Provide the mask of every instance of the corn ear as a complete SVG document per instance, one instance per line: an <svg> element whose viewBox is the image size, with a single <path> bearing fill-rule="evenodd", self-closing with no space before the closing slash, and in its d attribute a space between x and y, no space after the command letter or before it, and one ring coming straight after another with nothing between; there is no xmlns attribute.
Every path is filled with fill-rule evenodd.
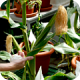
<svg viewBox="0 0 80 80"><path fill-rule="evenodd" d="M12 45L12 35L8 35L6 38L6 48L7 52L11 53Z"/></svg>
<svg viewBox="0 0 80 80"><path fill-rule="evenodd" d="M55 21L55 31L56 35L60 35L66 33L67 31L67 24L68 18L66 9L64 8L65 7L60 5L58 9Z"/></svg>

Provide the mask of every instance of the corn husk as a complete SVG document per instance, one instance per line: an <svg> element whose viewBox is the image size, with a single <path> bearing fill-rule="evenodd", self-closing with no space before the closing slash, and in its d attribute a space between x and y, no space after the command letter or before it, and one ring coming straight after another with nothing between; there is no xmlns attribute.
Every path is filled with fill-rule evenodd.
<svg viewBox="0 0 80 80"><path fill-rule="evenodd" d="M8 35L6 38L6 51L10 53L11 53L12 45L12 35Z"/></svg>
<svg viewBox="0 0 80 80"><path fill-rule="evenodd" d="M64 8L65 7L60 5L58 9L58 10L55 21L55 31L56 35L60 35L66 33L67 31L67 26L68 28L67 24L68 18L66 9Z"/></svg>

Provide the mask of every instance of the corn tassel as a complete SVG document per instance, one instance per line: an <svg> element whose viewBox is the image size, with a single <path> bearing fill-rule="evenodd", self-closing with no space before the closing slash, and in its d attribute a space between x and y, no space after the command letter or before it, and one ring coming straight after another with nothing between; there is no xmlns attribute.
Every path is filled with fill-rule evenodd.
<svg viewBox="0 0 80 80"><path fill-rule="evenodd" d="M6 38L6 48L7 52L11 53L12 45L12 35L8 35Z"/></svg>
<svg viewBox="0 0 80 80"><path fill-rule="evenodd" d="M65 8L63 8L65 7L60 5L58 9L58 10L55 21L55 29L56 35L60 35L66 33L67 31L67 20L68 22L67 12Z"/></svg>

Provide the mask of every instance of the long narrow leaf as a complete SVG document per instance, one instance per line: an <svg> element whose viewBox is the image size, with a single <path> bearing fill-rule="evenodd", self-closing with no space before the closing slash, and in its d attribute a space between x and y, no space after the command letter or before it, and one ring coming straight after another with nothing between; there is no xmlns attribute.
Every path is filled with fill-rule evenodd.
<svg viewBox="0 0 80 80"><path fill-rule="evenodd" d="M68 16L68 27L71 28L71 24L70 19L73 13L76 12L77 8L76 7L74 8L67 8Z"/></svg>
<svg viewBox="0 0 80 80"><path fill-rule="evenodd" d="M45 46L50 39L54 37L55 33L54 33L50 35L43 40L33 48L33 50L37 48L39 48Z"/></svg>
<svg viewBox="0 0 80 80"><path fill-rule="evenodd" d="M23 52L22 51L18 43L14 37L12 37L13 43L16 48L17 52L19 51Z"/></svg>
<svg viewBox="0 0 80 80"><path fill-rule="evenodd" d="M73 47L73 42L68 35L69 34L65 34L65 40L68 45L72 47Z"/></svg>
<svg viewBox="0 0 80 80"><path fill-rule="evenodd" d="M51 35L47 37L49 38L47 38L44 40L43 40L33 48L33 50L28 53L27 56L33 56L39 52L47 43L50 39L54 37L54 34Z"/></svg>
<svg viewBox="0 0 80 80"><path fill-rule="evenodd" d="M29 61L30 70L29 68L30 72L29 73L30 77L29 75L30 80L34 80L35 79L36 69L35 56L34 59Z"/></svg>
<svg viewBox="0 0 80 80"><path fill-rule="evenodd" d="M8 72L4 72L0 73L4 76L8 76L7 77L12 79L10 80L20 80L22 79L12 72L8 71L7 71Z"/></svg>
<svg viewBox="0 0 80 80"><path fill-rule="evenodd" d="M69 28L67 33L68 35L72 40L73 42L78 43L80 42L80 36L78 36L74 30L74 29L71 28L70 30Z"/></svg>
<svg viewBox="0 0 80 80"><path fill-rule="evenodd" d="M43 39L44 41L44 39L47 35L49 32L55 21L56 14L54 14L54 15L51 19L48 24L41 33L38 37L35 44L36 45L42 41Z"/></svg>
<svg viewBox="0 0 80 80"><path fill-rule="evenodd" d="M9 21L9 17L10 9L10 0L7 0L7 11L6 9L7 13L8 19Z"/></svg>

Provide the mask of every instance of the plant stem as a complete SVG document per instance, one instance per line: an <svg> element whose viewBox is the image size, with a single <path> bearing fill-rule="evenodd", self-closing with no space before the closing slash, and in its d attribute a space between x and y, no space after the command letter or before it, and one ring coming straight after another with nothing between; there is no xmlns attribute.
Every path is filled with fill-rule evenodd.
<svg viewBox="0 0 80 80"><path fill-rule="evenodd" d="M29 79L31 80L35 80L36 69L35 58L34 56L34 59L29 61L30 68L30 72Z"/></svg>
<svg viewBox="0 0 80 80"><path fill-rule="evenodd" d="M21 48L20 48L18 43L14 37L12 37L14 46L15 46L17 51L21 51L22 52Z"/></svg>
<svg viewBox="0 0 80 80"><path fill-rule="evenodd" d="M56 43L58 42L56 40L52 38L51 40L55 42Z"/></svg>
<svg viewBox="0 0 80 80"><path fill-rule="evenodd" d="M26 3L23 3L22 8L22 19L23 25L27 26L26 25Z"/></svg>
<svg viewBox="0 0 80 80"><path fill-rule="evenodd" d="M26 48L27 53L30 51L28 38L27 31L27 26L26 28L26 29L22 29L24 40ZM23 3L22 8L22 19L23 25L25 25L26 27L26 3Z"/></svg>
<svg viewBox="0 0 80 80"><path fill-rule="evenodd" d="M60 43L60 40L62 36L61 34L59 37L58 43L59 41Z"/></svg>
<svg viewBox="0 0 80 80"><path fill-rule="evenodd" d="M59 64L60 64L65 60L67 60L68 63L69 59L73 57L74 56L69 56L68 58L66 54L66 57L64 59L60 61L56 67L57 68ZM69 62L68 65L69 67Z"/></svg>
<svg viewBox="0 0 80 80"><path fill-rule="evenodd" d="M68 57L67 61L68 63L68 70L69 68L70 62ZM66 54L66 56L67 56L67 55Z"/></svg>
<svg viewBox="0 0 80 80"><path fill-rule="evenodd" d="M30 70L29 75L29 79L31 80L35 80L35 57L34 59L29 61L29 72ZM26 29L22 29L24 40L27 53L27 55L29 51L30 53L29 41L28 40L27 27ZM26 25L26 4L25 2L22 6L22 19L23 25L27 26ZM26 62L25 66L22 80L26 80L26 66L27 62Z"/></svg>
<svg viewBox="0 0 80 80"><path fill-rule="evenodd" d="M24 71L23 75L22 80L26 80L26 63L25 65Z"/></svg>
<svg viewBox="0 0 80 80"><path fill-rule="evenodd" d="M26 30L22 30L24 39L25 45L25 46L27 53L30 51L29 43L28 38L27 31Z"/></svg>
<svg viewBox="0 0 80 80"><path fill-rule="evenodd" d="M67 58L65 58L61 60L56 67L57 68L59 64L60 64Z"/></svg>
<svg viewBox="0 0 80 80"><path fill-rule="evenodd" d="M64 58L64 54L62 54L62 61Z"/></svg>
<svg viewBox="0 0 80 80"><path fill-rule="evenodd" d="M62 35L60 35L59 38L58 42L60 43L60 38L61 40ZM64 58L64 54L62 54L62 61Z"/></svg>
<svg viewBox="0 0 80 80"><path fill-rule="evenodd" d="M10 10L10 0L7 0L7 11L6 9L8 19L9 21L9 18L10 14L9 16Z"/></svg>
<svg viewBox="0 0 80 80"><path fill-rule="evenodd" d="M22 8L22 19L23 25L27 26L26 25L26 3L23 3ZM29 53L29 46L27 46L28 40L27 34L25 33L27 33L26 30L22 29L23 34L24 38L25 45L26 47L26 49ZM23 75L22 80L26 80L26 64L25 62L25 66ZM27 38L26 39L26 37L27 37Z"/></svg>
<svg viewBox="0 0 80 80"><path fill-rule="evenodd" d="M77 28L78 18L78 13L76 11L75 15L74 24L74 28L75 32L77 32Z"/></svg>

